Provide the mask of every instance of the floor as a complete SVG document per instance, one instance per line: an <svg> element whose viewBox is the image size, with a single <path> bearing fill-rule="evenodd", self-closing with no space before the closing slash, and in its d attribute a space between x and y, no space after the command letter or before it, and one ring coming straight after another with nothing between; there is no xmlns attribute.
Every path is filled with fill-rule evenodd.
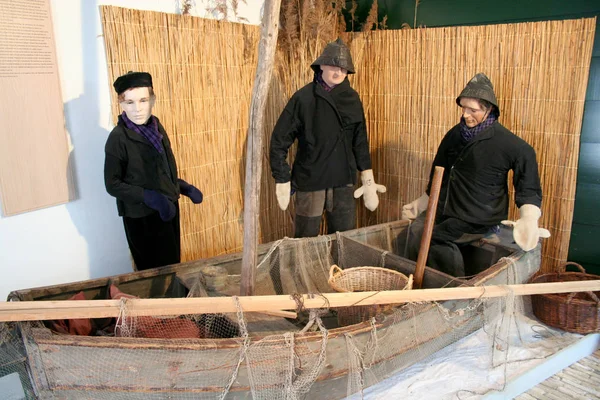
<svg viewBox="0 0 600 400"><path fill-rule="evenodd" d="M600 350L597 350L595 353L577 362L524 393L516 398L516 400L565 400L569 399L582 400L600 399Z"/></svg>

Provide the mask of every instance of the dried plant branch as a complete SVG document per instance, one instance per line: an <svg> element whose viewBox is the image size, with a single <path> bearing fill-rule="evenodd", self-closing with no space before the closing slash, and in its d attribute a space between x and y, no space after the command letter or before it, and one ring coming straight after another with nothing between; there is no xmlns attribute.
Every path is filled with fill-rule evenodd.
<svg viewBox="0 0 600 400"><path fill-rule="evenodd" d="M239 16L238 11L239 3L247 4L245 0L214 0L214 5L206 7L206 11L214 16L218 19L223 20L228 20L231 15L233 16L233 20L238 22L245 21L247 22L247 19Z"/></svg>
<svg viewBox="0 0 600 400"><path fill-rule="evenodd" d="M375 29L377 29L378 25L378 5L377 0L373 0L372 4L367 17L364 24L363 25L361 31L364 32L369 31Z"/></svg>
<svg viewBox="0 0 600 400"><path fill-rule="evenodd" d="M417 28L417 14L418 8L420 4L421 0L415 0L415 4L414 19L413 28Z"/></svg>
<svg viewBox="0 0 600 400"><path fill-rule="evenodd" d="M190 12L193 6L193 0L182 0L181 5L181 14L184 15L190 15Z"/></svg>

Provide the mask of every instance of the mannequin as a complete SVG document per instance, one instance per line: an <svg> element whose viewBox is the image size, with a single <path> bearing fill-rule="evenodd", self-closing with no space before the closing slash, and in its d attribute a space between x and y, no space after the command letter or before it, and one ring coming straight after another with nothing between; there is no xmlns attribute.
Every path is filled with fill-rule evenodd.
<svg viewBox="0 0 600 400"><path fill-rule="evenodd" d="M276 194L279 207L285 211L290 203L291 194L295 192L295 237L305 237L316 236L319 232L322 213L326 213L328 233L354 229L356 222L355 198L363 197L364 205L373 212L379 204L378 194L386 191L385 186L376 184L372 169L362 102L355 90L351 88L346 75L355 73L350 51L340 38L327 45L323 52L311 66L314 72L313 81L296 92L291 98L279 118L272 134L270 148L270 161L272 173L276 183ZM298 149L293 169L286 160L289 148L297 139ZM360 171L362 186L355 191L356 170Z"/></svg>
<svg viewBox="0 0 600 400"><path fill-rule="evenodd" d="M410 227L398 237L398 248L407 250L406 257L416 261L424 226L424 212L427 208L433 173L435 166L444 166L444 174L428 258L427 265L455 276L465 276L464 262L459 246L482 237L501 222L514 226L513 235L516 243L525 251L530 251L537 246L540 237L549 237L550 233L545 229L538 228L538 220L541 215L542 194L535 151L529 144L509 131L497 121L500 114L498 103L491 82L485 74L479 72L467 84L455 101L462 110L461 121L448 132L441 142L432 165L429 183L425 193L402 208L402 219L415 219ZM516 203L520 211L520 218L517 222L507 221L508 209L508 174L512 169Z"/></svg>
<svg viewBox="0 0 600 400"><path fill-rule="evenodd" d="M118 95L120 107L123 111L116 126L109 135L105 147L104 179L107 192L116 199L118 212L122 218L128 243L137 269L142 270L180 262L180 239L179 198L180 194L187 196L195 204L200 204L203 199L202 193L194 186L177 177L177 167L168 136L157 117L151 115L155 100L151 74L144 72L130 72L116 79L113 85Z"/></svg>

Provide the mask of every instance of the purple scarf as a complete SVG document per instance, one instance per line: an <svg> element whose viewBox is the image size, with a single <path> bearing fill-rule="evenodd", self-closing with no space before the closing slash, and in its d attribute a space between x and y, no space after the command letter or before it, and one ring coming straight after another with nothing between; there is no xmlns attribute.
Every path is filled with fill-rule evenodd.
<svg viewBox="0 0 600 400"><path fill-rule="evenodd" d="M162 141L163 135L159 132L158 127L158 122L155 116L151 116L149 120L146 124L142 125L138 125L134 123L127 117L125 111L121 115L122 120L127 128L134 131L142 136L149 141L158 152L162 154L164 150L162 145Z"/></svg>
<svg viewBox="0 0 600 400"><path fill-rule="evenodd" d="M315 70L314 79L313 81L317 83L321 86L328 92L329 92L336 86L330 86L323 80L322 75L322 71L318 71L317 73Z"/></svg>
<svg viewBox="0 0 600 400"><path fill-rule="evenodd" d="M498 114L495 108L488 116L484 121L472 128L468 128L463 117L461 117L460 124L460 130L461 136L463 141L467 143L471 140L478 134L492 125L498 118Z"/></svg>

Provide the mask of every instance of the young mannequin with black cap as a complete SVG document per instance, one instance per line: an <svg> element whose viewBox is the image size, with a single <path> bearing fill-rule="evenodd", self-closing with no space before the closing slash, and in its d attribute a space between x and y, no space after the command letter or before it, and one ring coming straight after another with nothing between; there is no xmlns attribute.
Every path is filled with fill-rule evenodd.
<svg viewBox="0 0 600 400"><path fill-rule="evenodd" d="M176 163L167 134L156 116L151 115L155 100L151 74L144 72L130 72L117 78L113 85L118 95L119 102L123 112L119 117L118 124L109 135L105 147L104 179L107 192L116 198L118 213L122 217L128 243L137 269L142 270L180 262L180 222L178 201L180 194L189 197L194 204L202 203L203 195L197 188L178 178Z"/></svg>

